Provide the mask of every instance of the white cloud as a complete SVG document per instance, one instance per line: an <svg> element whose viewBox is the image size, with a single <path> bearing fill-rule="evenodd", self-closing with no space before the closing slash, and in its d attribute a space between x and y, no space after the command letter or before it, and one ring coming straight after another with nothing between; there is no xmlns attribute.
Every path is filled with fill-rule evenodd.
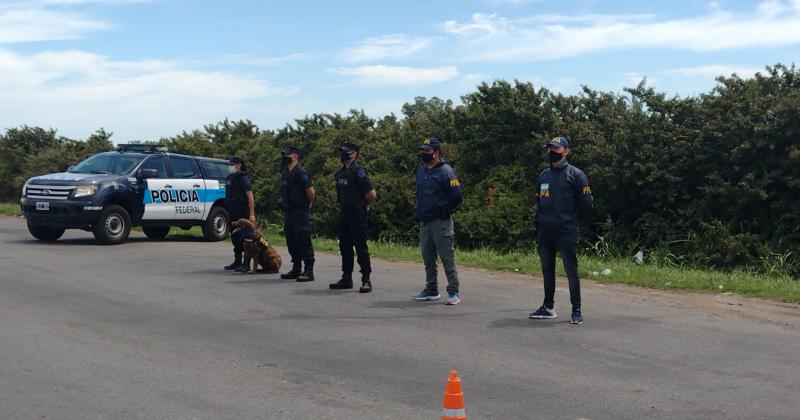
<svg viewBox="0 0 800 420"><path fill-rule="evenodd" d="M787 6L781 1L777 0L765 0L760 3L757 7L759 13L765 16L770 17L781 14L787 10Z"/></svg>
<svg viewBox="0 0 800 420"><path fill-rule="evenodd" d="M178 63L163 61L115 61L103 56L81 51L55 51L24 55L0 49L0 126L5 127L27 124L56 127L87 132L102 125L116 130L120 127L141 133L143 129L135 124L145 124L161 130L171 129L161 135L170 135L184 128L196 128L210 121L216 121L228 116L236 117L247 111L250 101L291 96L300 92L298 87L276 87L254 76L222 72L183 69Z"/></svg>
<svg viewBox="0 0 800 420"><path fill-rule="evenodd" d="M349 48L345 51L345 59L349 62L368 62L386 59L393 59L407 56L425 48L430 44L429 40L421 38L410 38L401 34L395 34L374 38L368 38L362 41L356 46Z"/></svg>
<svg viewBox="0 0 800 420"><path fill-rule="evenodd" d="M378 65L371 66L347 67L327 70L331 73L354 78L357 84L370 87L405 85L427 85L442 82L453 78L458 75L458 71L456 67L449 66L432 68L409 67Z"/></svg>
<svg viewBox="0 0 800 420"><path fill-rule="evenodd" d="M763 70L759 68L714 64L712 65L708 65L685 68L679 68L666 70L662 73L673 76L688 77L694 77L715 78L719 76L728 76L735 74L741 77L750 77Z"/></svg>
<svg viewBox="0 0 800 420"><path fill-rule="evenodd" d="M0 44L38 41L80 39L90 32L111 28L109 24L71 13L58 11L51 11L39 9L10 9L4 11L0 10Z"/></svg>
<svg viewBox="0 0 800 420"><path fill-rule="evenodd" d="M455 20L446 21L441 25L446 32L466 37L475 36L479 37L481 36L492 35L501 32L506 32L510 30L511 26L508 19L496 16L498 14L491 14L475 13L472 17L472 22L460 23Z"/></svg>
<svg viewBox="0 0 800 420"><path fill-rule="evenodd" d="M216 61L233 62L246 65L259 66L275 66L293 62L297 62L308 61L312 59L312 55L305 53L294 53L286 55L271 57L257 57L249 55L239 55L235 54L223 56L220 60L213 60Z"/></svg>
<svg viewBox="0 0 800 420"><path fill-rule="evenodd" d="M0 8L28 8L44 6L68 6L86 4L104 4L113 5L135 3L147 3L153 0L0 0Z"/></svg>
<svg viewBox="0 0 800 420"><path fill-rule="evenodd" d="M718 9L696 18L660 19L651 15L581 15L577 16L539 15L511 19L493 14L476 14L467 22L447 21L442 24L443 31L456 35L457 53L461 61L515 61L519 62L560 58L617 49L656 48L676 49L700 52L755 47L788 45L800 43L800 0L794 0L793 8L786 7L786 3L778 0L768 0L758 4L756 13L736 14Z"/></svg>

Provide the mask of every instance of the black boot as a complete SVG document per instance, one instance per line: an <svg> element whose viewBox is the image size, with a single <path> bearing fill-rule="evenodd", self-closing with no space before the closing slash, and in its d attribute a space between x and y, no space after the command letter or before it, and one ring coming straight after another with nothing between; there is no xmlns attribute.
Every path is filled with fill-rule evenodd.
<svg viewBox="0 0 800 420"><path fill-rule="evenodd" d="M329 284L329 288L335 290L352 289L353 287L352 274L348 273L343 273L342 278L338 282Z"/></svg>
<svg viewBox="0 0 800 420"><path fill-rule="evenodd" d="M370 274L368 273L366 274L362 274L362 285L359 290L359 293L369 293L372 291L372 287L370 279Z"/></svg>
<svg viewBox="0 0 800 420"><path fill-rule="evenodd" d="M281 279L297 279L301 274L301 263L299 262L294 263L293 261L293 266L292 270L286 273L281 275Z"/></svg>
<svg viewBox="0 0 800 420"><path fill-rule="evenodd" d="M296 279L297 282L307 282L314 281L314 276L313 272L314 262L313 260L305 262L305 269L302 274L298 277Z"/></svg>
<svg viewBox="0 0 800 420"><path fill-rule="evenodd" d="M243 253L241 252L234 252L234 259L233 263L224 267L225 270L235 270L239 267L242 266L242 257Z"/></svg>

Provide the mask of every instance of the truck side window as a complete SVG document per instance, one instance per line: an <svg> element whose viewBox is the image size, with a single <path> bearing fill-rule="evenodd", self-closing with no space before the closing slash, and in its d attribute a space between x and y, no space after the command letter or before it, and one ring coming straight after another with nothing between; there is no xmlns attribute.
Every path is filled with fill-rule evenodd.
<svg viewBox="0 0 800 420"><path fill-rule="evenodd" d="M229 164L224 163L209 161L202 161L201 163L206 174L207 178L215 179L220 180L225 180L230 173L232 168Z"/></svg>
<svg viewBox="0 0 800 420"><path fill-rule="evenodd" d="M202 177L199 167L194 159L192 159L170 156L170 164L172 168L174 178L183 179L201 179Z"/></svg>
<svg viewBox="0 0 800 420"><path fill-rule="evenodd" d="M148 159L141 165L140 169L156 169L158 172L158 178L166 178L168 176L165 163L167 161L161 156L155 156Z"/></svg>

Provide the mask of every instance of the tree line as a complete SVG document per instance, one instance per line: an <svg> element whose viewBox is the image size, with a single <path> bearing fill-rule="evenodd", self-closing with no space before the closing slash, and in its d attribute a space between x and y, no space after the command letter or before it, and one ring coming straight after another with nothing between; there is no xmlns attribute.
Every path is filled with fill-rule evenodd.
<svg viewBox="0 0 800 420"><path fill-rule="evenodd" d="M710 92L687 97L669 96L642 83L621 93L597 91L584 86L579 94L565 95L522 81L483 83L461 98L461 105L437 98L418 97L403 106L401 117L393 114L375 119L356 109L346 114L312 114L276 130L263 130L248 120L220 122L158 140L172 152L225 158L234 154L243 157L253 178L258 213L271 223L280 221L280 148L285 144L294 144L306 150L301 164L313 175L318 192L312 215L313 229L317 235L334 236L337 208L333 175L340 165L335 148L346 140L362 144L361 162L368 169L379 196L372 212L371 229L374 238L412 244L416 239L414 168L420 163L416 149L421 140L432 135L442 140L444 156L460 175L466 199L456 216L457 240L461 248L487 247L502 251L534 248L534 227L532 220L536 177L547 166L544 145L554 135L568 135L573 146L572 162L588 174L597 208L583 226L584 250L604 256L629 256L641 249L658 263L698 267L741 268L796 277L800 275L800 134L800 72L796 67L777 64L750 78L720 77ZM17 201L24 180L33 175L62 170L93 153L112 149L111 133L100 129L83 142L58 136L55 130L24 126L7 129L0 139L0 200Z"/></svg>

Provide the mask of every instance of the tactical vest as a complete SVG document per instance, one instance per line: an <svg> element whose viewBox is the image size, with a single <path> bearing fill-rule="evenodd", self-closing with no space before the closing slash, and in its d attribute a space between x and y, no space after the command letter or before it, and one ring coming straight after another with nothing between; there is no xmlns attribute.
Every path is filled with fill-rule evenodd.
<svg viewBox="0 0 800 420"><path fill-rule="evenodd" d="M301 184L299 177L305 172L298 164L292 171L284 170L282 177L281 187L283 202L284 210L308 209L308 199L305 191L305 187Z"/></svg>
<svg viewBox="0 0 800 420"><path fill-rule="evenodd" d="M357 174L357 169L360 167L354 163L348 168L343 168L338 171L335 176L336 182L336 188L338 201L341 207L361 206L365 202L364 195L361 191Z"/></svg>

